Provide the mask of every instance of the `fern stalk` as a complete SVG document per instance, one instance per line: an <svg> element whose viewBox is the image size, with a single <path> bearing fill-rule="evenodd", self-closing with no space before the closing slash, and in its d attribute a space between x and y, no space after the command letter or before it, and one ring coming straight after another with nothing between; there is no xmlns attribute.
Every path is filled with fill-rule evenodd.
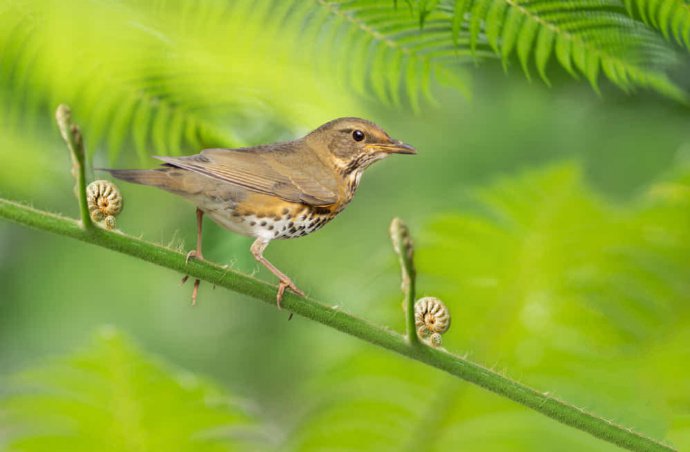
<svg viewBox="0 0 690 452"><path fill-rule="evenodd" d="M414 254L414 248L409 230L405 223L398 218L394 218L390 226L390 234L394 250L398 256L401 269L402 279L401 286L404 296L403 307L406 319L405 323L407 339L411 345L418 346L420 342L416 332L415 319L416 277L416 271L413 258Z"/></svg>
<svg viewBox="0 0 690 452"><path fill-rule="evenodd" d="M91 220L87 203L85 165L85 153L82 135L78 126L72 123L71 116L71 110L65 105L60 105L57 110L56 115L56 119L59 130L70 152L72 163L72 172L76 182L75 189L75 194L78 200L82 228L89 229L93 228L93 224Z"/></svg>

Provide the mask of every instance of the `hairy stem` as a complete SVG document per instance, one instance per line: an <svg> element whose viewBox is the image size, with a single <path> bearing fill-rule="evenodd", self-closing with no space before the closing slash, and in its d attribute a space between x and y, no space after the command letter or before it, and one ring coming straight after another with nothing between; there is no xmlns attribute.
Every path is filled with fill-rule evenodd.
<svg viewBox="0 0 690 452"><path fill-rule="evenodd" d="M401 286L404 296L403 306L406 318L406 338L411 345L415 346L420 344L415 325L415 311L414 307L416 295L416 270L414 264L414 247L409 230L404 222L398 218L394 218L391 223L390 228L390 234L394 249L399 258L402 275L402 281Z"/></svg>
<svg viewBox="0 0 690 452"><path fill-rule="evenodd" d="M67 145L70 152L72 163L72 173L76 181L75 194L79 203L79 208L82 226L85 229L92 229L94 226L91 219L87 203L85 165L85 154L82 136L78 125L72 123L71 116L71 111L68 106L62 104L58 106L56 113L56 120L62 137Z"/></svg>
<svg viewBox="0 0 690 452"><path fill-rule="evenodd" d="M668 446L548 395L523 385L468 360L434 348L414 346L399 334L343 312L336 307L330 307L309 298L301 298L287 291L282 302L282 308L358 338L437 368L517 402L558 421L614 444L634 450L657 451L674 450ZM0 216L19 224L70 237L139 258L260 300L271 305L275 305L275 286L246 275L203 261L190 260L186 265L184 254L159 245L119 233L96 228L84 229L74 220L0 198Z"/></svg>

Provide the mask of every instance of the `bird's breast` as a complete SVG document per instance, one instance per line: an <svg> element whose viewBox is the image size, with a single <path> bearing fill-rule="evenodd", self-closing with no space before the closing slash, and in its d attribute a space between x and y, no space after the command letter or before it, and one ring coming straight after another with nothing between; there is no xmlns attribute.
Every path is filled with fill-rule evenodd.
<svg viewBox="0 0 690 452"><path fill-rule="evenodd" d="M340 203L327 206L311 206L299 203L288 202L276 197L267 195L250 193L241 201L224 204L220 203L208 204L199 206L208 216L221 226L234 232L253 237L260 237L267 240L295 238L304 236L321 228L335 216L345 206Z"/></svg>

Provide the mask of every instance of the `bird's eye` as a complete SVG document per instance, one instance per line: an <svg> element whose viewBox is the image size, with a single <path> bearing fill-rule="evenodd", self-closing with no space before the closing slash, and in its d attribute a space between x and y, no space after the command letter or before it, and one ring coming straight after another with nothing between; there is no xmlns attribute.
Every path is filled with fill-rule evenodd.
<svg viewBox="0 0 690 452"><path fill-rule="evenodd" d="M363 132L360 130L354 130L352 134L353 139L358 142L364 140L365 136Z"/></svg>

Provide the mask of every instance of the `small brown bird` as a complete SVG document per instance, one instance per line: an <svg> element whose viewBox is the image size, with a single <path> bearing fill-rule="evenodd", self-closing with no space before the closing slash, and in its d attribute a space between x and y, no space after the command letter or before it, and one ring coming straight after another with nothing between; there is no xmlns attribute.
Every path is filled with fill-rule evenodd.
<svg viewBox="0 0 690 452"><path fill-rule="evenodd" d="M374 162L393 154L416 154L414 148L390 137L386 132L372 122L357 118L340 118L327 123L301 138L293 141L238 149L209 148L196 155L181 157L155 157L165 162L161 167L150 170L108 170L114 177L131 182L158 187L188 199L197 206L197 248L188 254L187 258L203 259L201 247L202 235L202 218L205 213L221 226L235 232L256 238L251 247L252 256L280 279L277 301L279 307L286 287L298 295L304 296L291 279L270 263L262 254L271 240L301 237L319 229L341 212L353 198L364 170ZM195 303L199 284L196 279L192 297Z"/></svg>

